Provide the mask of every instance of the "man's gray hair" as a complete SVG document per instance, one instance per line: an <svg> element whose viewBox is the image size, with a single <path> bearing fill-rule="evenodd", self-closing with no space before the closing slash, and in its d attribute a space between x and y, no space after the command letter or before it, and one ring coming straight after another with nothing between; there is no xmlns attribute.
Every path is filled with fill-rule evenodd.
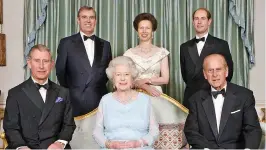
<svg viewBox="0 0 266 150"><path fill-rule="evenodd" d="M27 59L31 59L31 55L33 51L37 50L42 51L40 52L46 51L50 54L51 58L52 61L52 56L51 51L48 47L42 44L37 44L32 47L27 55Z"/></svg>
<svg viewBox="0 0 266 150"><path fill-rule="evenodd" d="M138 71L136 67L136 65L133 60L129 57L125 56L119 56L115 58L109 63L108 69L107 67L106 72L107 76L111 82L112 80L113 82L113 76L115 69L115 67L119 65L123 65L127 66L130 70L133 81L134 80L136 79L138 75Z"/></svg>

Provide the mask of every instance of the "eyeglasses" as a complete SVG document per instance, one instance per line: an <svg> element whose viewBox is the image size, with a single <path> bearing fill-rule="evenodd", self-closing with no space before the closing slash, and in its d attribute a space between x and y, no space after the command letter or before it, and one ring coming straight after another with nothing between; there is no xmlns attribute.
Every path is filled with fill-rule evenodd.
<svg viewBox="0 0 266 150"><path fill-rule="evenodd" d="M211 69L205 70L208 74L212 74L217 73L218 74L222 72L222 71L226 69L224 68L217 68L215 69Z"/></svg>

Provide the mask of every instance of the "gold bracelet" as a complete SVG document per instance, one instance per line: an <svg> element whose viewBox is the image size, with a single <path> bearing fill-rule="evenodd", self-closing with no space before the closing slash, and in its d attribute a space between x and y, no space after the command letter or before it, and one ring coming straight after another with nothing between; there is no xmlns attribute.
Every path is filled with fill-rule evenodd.
<svg viewBox="0 0 266 150"><path fill-rule="evenodd" d="M106 148L110 148L111 144L110 140L107 140L105 143Z"/></svg>

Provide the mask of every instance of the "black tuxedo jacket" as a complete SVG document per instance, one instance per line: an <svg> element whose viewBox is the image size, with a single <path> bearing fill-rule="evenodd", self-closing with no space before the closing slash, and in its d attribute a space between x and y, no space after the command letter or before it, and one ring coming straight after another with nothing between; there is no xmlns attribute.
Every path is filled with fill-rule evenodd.
<svg viewBox="0 0 266 150"><path fill-rule="evenodd" d="M8 144L8 148L13 149L22 146L27 146L33 149L46 149L54 142L59 139L67 141L71 141L73 133L76 127L73 119L71 104L69 98L69 94L68 90L50 81L48 82L49 86L47 93L45 104L42 98L39 91L34 83L31 78L26 81L10 90L9 91L6 103L6 106L3 124ZM58 101L59 98L62 101Z"/></svg>
<svg viewBox="0 0 266 150"><path fill-rule="evenodd" d="M227 83L226 95L224 100L219 129L218 133L215 112L214 106L211 94L211 89L207 90L200 90L189 99L190 103L190 107L189 114L186 120L184 131L189 144L194 148L198 148L201 149L206 148L215 149L219 148L232 149L244 149L242 148L258 149L261 139L262 132L260 126L257 114L255 108L255 100L252 91L237 85L231 83Z"/></svg>
<svg viewBox="0 0 266 150"><path fill-rule="evenodd" d="M109 63L112 58L111 49L110 43L106 41L95 36L95 42L94 59L92 67L89 61L83 41L79 32L76 34L65 38L61 40L58 49L58 54L56 64L56 72L59 83L64 87L69 88L73 109L74 116L77 116L85 114L93 110L98 107L101 98L108 92L106 85L108 79L105 71Z"/></svg>
<svg viewBox="0 0 266 150"><path fill-rule="evenodd" d="M199 57L197 47L195 40L195 38L184 43L180 46L180 59L181 71L183 79L186 84L186 88L184 94L184 98L183 102L184 106L189 107L188 100L190 96L191 96L199 90L201 89L205 89L209 88L209 85L203 74L203 61L206 56L216 53L224 56L227 62L229 69L229 74L227 80L227 81L231 81L233 74L233 63L228 43L225 41L221 39L212 36L212 35L208 34L205 44Z"/></svg>

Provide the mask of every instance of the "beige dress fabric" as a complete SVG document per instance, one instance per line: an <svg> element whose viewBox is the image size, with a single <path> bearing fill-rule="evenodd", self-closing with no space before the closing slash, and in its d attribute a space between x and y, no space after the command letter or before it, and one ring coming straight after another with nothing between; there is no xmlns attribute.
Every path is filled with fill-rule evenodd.
<svg viewBox="0 0 266 150"><path fill-rule="evenodd" d="M161 48L157 47L157 49L154 54L147 58L144 58L135 53L139 48L140 50L139 46L134 48L128 49L124 54L124 56L128 56L129 57L136 63L139 74L137 78L138 79L157 77L161 76L160 75L161 69L161 63L163 59L163 58L168 57L169 53L169 51L164 48ZM158 123L168 124L175 123L184 123L187 116L188 115L184 112L178 107L171 103L167 100L161 97L153 97L152 100L152 104L156 119ZM161 86L153 86L157 89L162 92L163 92Z"/></svg>

